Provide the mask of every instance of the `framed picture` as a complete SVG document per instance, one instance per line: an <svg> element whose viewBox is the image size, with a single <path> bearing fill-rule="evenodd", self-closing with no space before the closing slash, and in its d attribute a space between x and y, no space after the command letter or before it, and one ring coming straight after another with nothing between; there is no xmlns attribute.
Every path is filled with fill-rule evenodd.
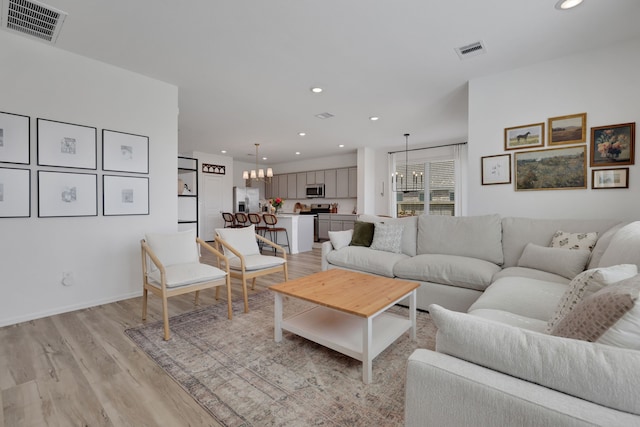
<svg viewBox="0 0 640 427"><path fill-rule="evenodd" d="M102 133L103 145L103 170L108 171L113 171L137 173L141 173L145 174L149 173L149 158L148 154L149 146L149 137L103 129Z"/></svg>
<svg viewBox="0 0 640 427"><path fill-rule="evenodd" d="M572 147L548 149L535 151L517 152L514 156L516 191L538 190L581 189L587 188L586 165L586 145Z"/></svg>
<svg viewBox="0 0 640 427"><path fill-rule="evenodd" d="M61 172L38 171L38 217L65 217L88 216L97 216L97 174Z"/></svg>
<svg viewBox="0 0 640 427"><path fill-rule="evenodd" d="M31 171L27 169L0 168L0 218L13 218L30 217L31 213Z"/></svg>
<svg viewBox="0 0 640 427"><path fill-rule="evenodd" d="M592 170L592 189L600 189L623 188L629 188L628 178L629 176L629 168L620 168L616 169L604 169Z"/></svg>
<svg viewBox="0 0 640 427"><path fill-rule="evenodd" d="M149 215L149 178L145 177L136 177L103 175L103 216L126 215Z"/></svg>
<svg viewBox="0 0 640 427"><path fill-rule="evenodd" d="M591 128L591 148L590 165L593 167L606 166L634 165L635 133L635 122L629 123L605 126Z"/></svg>
<svg viewBox="0 0 640 427"><path fill-rule="evenodd" d="M37 118L37 135L38 165L88 169L97 169L97 128L72 124Z"/></svg>
<svg viewBox="0 0 640 427"><path fill-rule="evenodd" d="M10 113L0 112L0 162L6 163L25 164L30 164L30 117Z"/></svg>
<svg viewBox="0 0 640 427"><path fill-rule="evenodd" d="M502 155L497 155L481 157L482 181L482 185L505 184L511 184L511 154L504 154Z"/></svg>
<svg viewBox="0 0 640 427"><path fill-rule="evenodd" d="M505 150L511 150L524 148L539 147L544 146L544 123L538 123L529 125L507 128L504 129L504 142Z"/></svg>
<svg viewBox="0 0 640 427"><path fill-rule="evenodd" d="M549 146L555 145L574 144L586 142L587 127L586 124L586 113L582 113L578 114L548 118L548 131L549 132L548 141Z"/></svg>

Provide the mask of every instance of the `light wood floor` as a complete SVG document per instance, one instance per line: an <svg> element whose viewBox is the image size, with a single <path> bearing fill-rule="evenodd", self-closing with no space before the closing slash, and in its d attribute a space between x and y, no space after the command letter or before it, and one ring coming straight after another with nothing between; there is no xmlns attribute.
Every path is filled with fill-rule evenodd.
<svg viewBox="0 0 640 427"><path fill-rule="evenodd" d="M113 303L0 328L0 427L41 426L213 426L219 425L177 384L131 342L123 332L126 328L141 324L141 297ZM290 280L320 271L320 248L310 252L288 256ZM193 294L169 298L170 317L193 309ZM161 319L161 304L158 298L150 295L147 323ZM220 292L221 298L217 302L214 297L215 289L201 292L200 306L211 304L226 304L225 292ZM256 292L282 280L281 274L257 278ZM233 279L233 301L240 301L242 297L240 281ZM234 316L242 316L243 312L234 312Z"/></svg>

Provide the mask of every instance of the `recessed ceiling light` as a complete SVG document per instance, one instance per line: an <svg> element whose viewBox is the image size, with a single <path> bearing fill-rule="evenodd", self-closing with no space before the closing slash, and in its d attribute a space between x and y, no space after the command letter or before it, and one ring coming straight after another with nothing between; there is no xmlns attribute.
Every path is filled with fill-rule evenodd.
<svg viewBox="0 0 640 427"><path fill-rule="evenodd" d="M582 3L583 0L560 0L556 3L555 8L559 10L565 10L573 8L577 6Z"/></svg>
<svg viewBox="0 0 640 427"><path fill-rule="evenodd" d="M301 136L306 136L306 133L304 132L299 132L298 135Z"/></svg>
<svg viewBox="0 0 640 427"><path fill-rule="evenodd" d="M368 118L372 121L376 121L379 120L379 117L377 116L372 116Z"/></svg>
<svg viewBox="0 0 640 427"><path fill-rule="evenodd" d="M322 88L318 87L312 87L310 90L314 93L320 93L324 90Z"/></svg>
<svg viewBox="0 0 640 427"><path fill-rule="evenodd" d="M344 144L339 144L338 146L339 148L343 148L344 146Z"/></svg>
<svg viewBox="0 0 640 427"><path fill-rule="evenodd" d="M298 152L295 152L296 155L300 155L302 153Z"/></svg>
<svg viewBox="0 0 640 427"><path fill-rule="evenodd" d="M221 150L222 155L223 154L226 154L227 152L227 150Z"/></svg>
<svg viewBox="0 0 640 427"><path fill-rule="evenodd" d="M266 160L269 158L266 157L262 157L262 160Z"/></svg>

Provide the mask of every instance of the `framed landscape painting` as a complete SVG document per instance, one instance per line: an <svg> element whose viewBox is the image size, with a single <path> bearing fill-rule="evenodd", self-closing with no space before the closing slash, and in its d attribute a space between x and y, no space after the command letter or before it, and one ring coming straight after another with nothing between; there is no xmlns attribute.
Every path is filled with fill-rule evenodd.
<svg viewBox="0 0 640 427"><path fill-rule="evenodd" d="M572 189L582 189L587 188L586 166L586 145L573 147L559 148L515 153L515 169L516 191Z"/></svg>
<svg viewBox="0 0 640 427"><path fill-rule="evenodd" d="M586 124L586 113L582 113L578 114L548 118L548 130L549 134L548 141L549 146L555 145L574 144L586 142L587 127Z"/></svg>
<svg viewBox="0 0 640 427"><path fill-rule="evenodd" d="M517 127L505 128L504 133L504 146L505 150L512 150L524 148L540 147L544 146L544 131L545 123L536 123Z"/></svg>
<svg viewBox="0 0 640 427"><path fill-rule="evenodd" d="M629 123L597 127L591 127L591 150L590 163L591 167L607 166L634 165L635 137L635 122Z"/></svg>
<svg viewBox="0 0 640 427"><path fill-rule="evenodd" d="M629 174L629 168L620 168L616 169L604 169L592 170L592 189L600 189L623 188L629 188L628 178Z"/></svg>

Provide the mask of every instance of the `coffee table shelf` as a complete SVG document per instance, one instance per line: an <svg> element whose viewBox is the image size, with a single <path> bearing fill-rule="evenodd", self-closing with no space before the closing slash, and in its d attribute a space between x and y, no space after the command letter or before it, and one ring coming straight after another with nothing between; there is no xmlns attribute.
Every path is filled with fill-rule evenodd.
<svg viewBox="0 0 640 427"><path fill-rule="evenodd" d="M363 326L368 320L324 307L316 306L306 311L296 314L282 321L282 329L288 331L346 355L363 362ZM370 355L372 360L412 327L410 319L390 313L383 312L372 319L372 342Z"/></svg>

